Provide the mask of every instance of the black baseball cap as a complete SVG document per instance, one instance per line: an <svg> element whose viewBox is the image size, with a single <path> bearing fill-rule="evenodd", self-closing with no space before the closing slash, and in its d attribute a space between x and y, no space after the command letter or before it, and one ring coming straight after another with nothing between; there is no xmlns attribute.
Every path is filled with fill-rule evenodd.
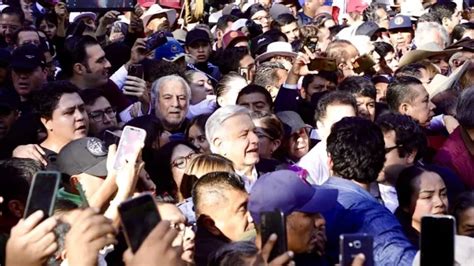
<svg viewBox="0 0 474 266"><path fill-rule="evenodd" d="M367 21L363 23L356 29L355 34L356 35L363 35L367 36L371 38L378 32L386 31L386 29L384 28L379 27L379 25L372 21Z"/></svg>
<svg viewBox="0 0 474 266"><path fill-rule="evenodd" d="M202 41L206 42L211 43L211 41L208 32L204 31L206 30L198 29L193 29L187 33L185 43L186 46L192 45L193 43L198 41Z"/></svg>
<svg viewBox="0 0 474 266"><path fill-rule="evenodd" d="M70 176L76 175L84 173L94 176L101 177L107 176L107 169L106 164L108 151L104 142L97 138L89 137L78 139L70 142L62 148L57 157L56 162L59 171Z"/></svg>
<svg viewBox="0 0 474 266"><path fill-rule="evenodd" d="M35 69L40 66L42 67L45 66L46 61L42 50L38 47L32 44L25 44L15 49L12 54L11 61L11 68L15 70L22 70L31 71Z"/></svg>
<svg viewBox="0 0 474 266"><path fill-rule="evenodd" d="M289 136L290 135L294 133L299 131L302 128L309 128L309 126L305 124L300 115L297 113L293 111L284 111L276 113L276 115L281 121L283 125L285 131L285 135Z"/></svg>

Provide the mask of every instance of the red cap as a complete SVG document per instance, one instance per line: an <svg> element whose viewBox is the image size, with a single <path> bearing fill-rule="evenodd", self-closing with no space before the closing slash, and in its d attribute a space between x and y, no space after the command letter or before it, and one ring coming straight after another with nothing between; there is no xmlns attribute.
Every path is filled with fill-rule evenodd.
<svg viewBox="0 0 474 266"><path fill-rule="evenodd" d="M246 35L241 31L228 31L223 37L223 48L225 49L229 46L233 45L233 44L237 43L238 40L248 41L248 39Z"/></svg>
<svg viewBox="0 0 474 266"><path fill-rule="evenodd" d="M148 8L152 5L156 3L156 0L138 0L138 4L142 7L144 8Z"/></svg>
<svg viewBox="0 0 474 266"><path fill-rule="evenodd" d="M361 0L350 0L347 2L346 11L347 13L356 12L362 14L362 13L368 6L368 5L365 1Z"/></svg>
<svg viewBox="0 0 474 266"><path fill-rule="evenodd" d="M176 9L181 9L182 7L181 0L160 0L158 1L161 6Z"/></svg>

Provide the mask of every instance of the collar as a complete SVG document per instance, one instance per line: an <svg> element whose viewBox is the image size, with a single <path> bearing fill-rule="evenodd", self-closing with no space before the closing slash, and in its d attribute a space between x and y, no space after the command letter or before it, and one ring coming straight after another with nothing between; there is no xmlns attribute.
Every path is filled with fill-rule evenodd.
<svg viewBox="0 0 474 266"><path fill-rule="evenodd" d="M242 179L244 183L246 191L249 193L251 190L258 177L258 173L256 167L254 166L250 177L245 175L245 173L237 171L236 172Z"/></svg>
<svg viewBox="0 0 474 266"><path fill-rule="evenodd" d="M62 200L66 200L71 202L77 205L78 206L82 206L82 201L79 195L73 194L69 192L66 192L64 188L62 188L58 190L57 194L57 198Z"/></svg>
<svg viewBox="0 0 474 266"><path fill-rule="evenodd" d="M474 140L471 139L466 129L461 126L460 127L460 134L463 141L465 145L471 156L474 156Z"/></svg>

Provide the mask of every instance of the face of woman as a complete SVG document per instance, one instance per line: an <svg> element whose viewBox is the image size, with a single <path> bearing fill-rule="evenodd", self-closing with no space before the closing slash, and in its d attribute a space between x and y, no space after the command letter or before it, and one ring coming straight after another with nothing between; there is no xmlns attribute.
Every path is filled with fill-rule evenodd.
<svg viewBox="0 0 474 266"><path fill-rule="evenodd" d="M184 172L187 166L190 161L196 154L192 149L185 145L177 145L173 151L171 158L171 171L172 169L173 178L178 188L180 187Z"/></svg>
<svg viewBox="0 0 474 266"><path fill-rule="evenodd" d="M268 13L268 12L264 10L259 10L261 11L256 12L251 18L255 23L261 25L262 27L263 32L265 32L269 30L270 28L271 18Z"/></svg>
<svg viewBox="0 0 474 266"><path fill-rule="evenodd" d="M262 158L267 159L271 159L272 157L273 152L278 148L280 143L277 143L277 141L272 139L265 131L265 128L263 124L260 119L254 119L253 121L257 129L257 135L259 139L259 157Z"/></svg>
<svg viewBox="0 0 474 266"><path fill-rule="evenodd" d="M210 154L210 147L208 142L204 133L199 126L195 125L194 125L190 127L188 135L188 141L198 148L200 153L206 154Z"/></svg>
<svg viewBox="0 0 474 266"><path fill-rule="evenodd" d="M52 40L55 35L56 35L57 27L52 23L45 20L44 20L40 23L39 28L39 29L45 33L50 40Z"/></svg>
<svg viewBox="0 0 474 266"><path fill-rule="evenodd" d="M209 95L213 95L214 91L211 80L203 73L199 72L196 72L193 76L192 81L190 85L191 89L191 104L196 104L204 100Z"/></svg>
<svg viewBox="0 0 474 266"><path fill-rule="evenodd" d="M412 217L412 225L416 230L420 231L421 227L421 218L426 215L443 214L447 214L448 206L447 190L443 180L437 173L425 171L418 179L419 187L418 194L413 195L412 200L412 208L414 209Z"/></svg>

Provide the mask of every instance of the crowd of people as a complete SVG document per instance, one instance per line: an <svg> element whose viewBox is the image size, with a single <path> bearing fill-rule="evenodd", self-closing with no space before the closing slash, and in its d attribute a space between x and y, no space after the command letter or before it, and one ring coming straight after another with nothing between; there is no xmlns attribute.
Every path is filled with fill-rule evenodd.
<svg viewBox="0 0 474 266"><path fill-rule="evenodd" d="M337 265L339 261L341 234L365 233L373 237L374 265L418 265L422 216L439 214L452 215L456 220L455 262L460 265L474 265L474 14L470 1L427 0L211 0L138 0L133 10L95 9L79 12L68 9L67 1L12 0L1 3L0 8L0 265ZM134 253L127 245L117 208L121 203L144 192L153 195L162 220ZM52 217L40 211L23 218L33 175L44 170L62 173ZM266 243L262 240L261 213L280 209L286 218L287 251L270 260L270 252L280 236L273 234ZM113 166L124 125L144 129L147 135L140 149L117 170ZM364 265L365 255L357 255L352 265Z"/></svg>

